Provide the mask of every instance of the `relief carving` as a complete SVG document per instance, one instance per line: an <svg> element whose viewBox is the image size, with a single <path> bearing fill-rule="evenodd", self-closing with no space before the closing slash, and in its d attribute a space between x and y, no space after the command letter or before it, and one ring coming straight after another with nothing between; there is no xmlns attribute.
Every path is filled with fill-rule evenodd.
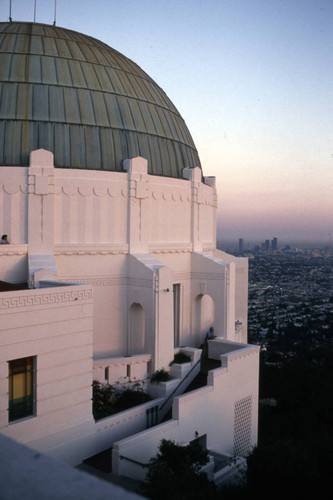
<svg viewBox="0 0 333 500"><path fill-rule="evenodd" d="M45 291L43 294L36 294L29 292L25 295L10 297L0 298L0 310L22 307L40 306L52 304L56 304L72 302L78 300L88 300L92 299L92 290L73 290L69 291L68 288L66 291L52 292Z"/></svg>

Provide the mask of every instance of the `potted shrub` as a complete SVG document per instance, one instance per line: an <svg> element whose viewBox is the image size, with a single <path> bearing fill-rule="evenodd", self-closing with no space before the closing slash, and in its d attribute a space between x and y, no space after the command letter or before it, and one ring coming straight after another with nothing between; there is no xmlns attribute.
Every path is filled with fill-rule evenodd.
<svg viewBox="0 0 333 500"><path fill-rule="evenodd" d="M190 356L185 353L181 351L176 354L175 353L174 360L170 363L171 369L171 373L172 377L177 378L183 378L187 372L191 369L191 364L192 360Z"/></svg>
<svg viewBox="0 0 333 500"><path fill-rule="evenodd" d="M186 354L182 352L177 352L179 353L175 354L174 359L170 364L170 366L175 363L178 364L188 363L191 362L191 358Z"/></svg>
<svg viewBox="0 0 333 500"><path fill-rule="evenodd" d="M158 370L152 374L150 378L150 382L153 383L159 384L161 382L165 382L169 380L170 380L170 373L168 372L163 368L159 370Z"/></svg>

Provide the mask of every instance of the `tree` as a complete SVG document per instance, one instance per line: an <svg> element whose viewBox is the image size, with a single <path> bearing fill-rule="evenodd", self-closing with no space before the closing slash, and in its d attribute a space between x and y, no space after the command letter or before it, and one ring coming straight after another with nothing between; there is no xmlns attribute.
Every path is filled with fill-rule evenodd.
<svg viewBox="0 0 333 500"><path fill-rule="evenodd" d="M206 473L201 471L201 467L208 462L208 453L196 442L183 446L176 445L173 441L163 439L160 444L159 451L156 456L150 460L147 466L148 470L146 481L143 486L143 493L149 498L153 500L199 500L203 499L208 500L215 498L215 485L208 480Z"/></svg>

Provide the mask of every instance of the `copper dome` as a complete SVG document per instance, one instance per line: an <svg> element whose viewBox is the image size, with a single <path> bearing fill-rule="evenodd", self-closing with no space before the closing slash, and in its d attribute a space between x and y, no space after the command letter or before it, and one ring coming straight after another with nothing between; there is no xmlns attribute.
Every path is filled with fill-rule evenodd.
<svg viewBox="0 0 333 500"><path fill-rule="evenodd" d="M55 167L122 171L122 159L138 156L148 158L148 171L152 174L173 177L182 177L182 168L200 166L198 154L186 124L175 107L164 92L142 69L129 59L100 41L86 35L63 28L41 24L20 22L0 23L0 164L7 166L23 166L28 165L30 151L42 148L54 153Z"/></svg>

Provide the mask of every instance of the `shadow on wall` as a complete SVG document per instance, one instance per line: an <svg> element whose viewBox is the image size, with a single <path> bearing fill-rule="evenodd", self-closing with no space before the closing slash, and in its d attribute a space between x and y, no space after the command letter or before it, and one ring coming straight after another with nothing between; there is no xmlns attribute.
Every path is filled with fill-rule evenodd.
<svg viewBox="0 0 333 500"><path fill-rule="evenodd" d="M138 303L132 303L129 310L129 329L128 352L129 355L141 354L145 354L145 315L143 307Z"/></svg>

